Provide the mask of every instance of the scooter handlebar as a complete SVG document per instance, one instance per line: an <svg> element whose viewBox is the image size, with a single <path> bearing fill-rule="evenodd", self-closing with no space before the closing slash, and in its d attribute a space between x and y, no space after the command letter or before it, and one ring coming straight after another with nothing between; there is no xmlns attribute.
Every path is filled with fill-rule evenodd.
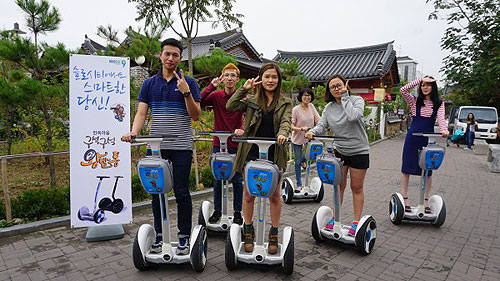
<svg viewBox="0 0 500 281"><path fill-rule="evenodd" d="M277 138L263 137L233 137L232 140L234 142L248 143L257 144L274 144L278 143ZM292 142L288 141L286 141L282 143L280 144L289 144Z"/></svg>
<svg viewBox="0 0 500 281"><path fill-rule="evenodd" d="M179 136L175 135L139 135L137 136L131 136L132 142L140 142L159 141L166 141L177 140Z"/></svg>
<svg viewBox="0 0 500 281"><path fill-rule="evenodd" d="M430 137L442 137L442 134L440 133L412 133L413 136Z"/></svg>
<svg viewBox="0 0 500 281"><path fill-rule="evenodd" d="M234 134L233 132L227 131L202 131L197 134L206 136L210 135L211 136L225 136L223 135L229 136L233 136Z"/></svg>

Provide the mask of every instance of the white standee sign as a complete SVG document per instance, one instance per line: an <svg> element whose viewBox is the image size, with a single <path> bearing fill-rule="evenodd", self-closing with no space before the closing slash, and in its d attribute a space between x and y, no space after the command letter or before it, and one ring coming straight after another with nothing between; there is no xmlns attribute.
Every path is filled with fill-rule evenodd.
<svg viewBox="0 0 500 281"><path fill-rule="evenodd" d="M79 55L74 54L70 56L69 82L70 130L70 191L71 227L82 227L130 223L132 219L130 144L121 141L121 136L130 131L130 67L129 58L99 56Z"/></svg>

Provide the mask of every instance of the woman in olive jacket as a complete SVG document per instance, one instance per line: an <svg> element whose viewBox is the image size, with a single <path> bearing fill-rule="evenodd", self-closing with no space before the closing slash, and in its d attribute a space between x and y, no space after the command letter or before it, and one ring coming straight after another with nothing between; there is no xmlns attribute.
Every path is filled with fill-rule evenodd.
<svg viewBox="0 0 500 281"><path fill-rule="evenodd" d="M227 109L233 111L246 112L243 131L237 130L236 134L246 137L276 137L279 143L283 143L291 130L291 114L293 105L290 99L283 96L280 91L282 79L282 74L278 65L274 63L266 63L261 68L257 78L247 80L243 86L230 98L226 105ZM278 251L278 231L281 209L280 191L276 191L270 198L271 228L269 232L269 240L268 251L271 255ZM252 252L254 247L254 232L252 221L255 197L251 196L245 187L243 203L243 214L245 221L244 231L245 239L245 251ZM236 158L236 171L243 173L244 164L248 161L258 158L258 146L246 143L239 143ZM268 159L276 164L284 171L286 167L286 155L287 151L285 145L274 145L269 148ZM254 92L245 97L250 90ZM260 76L261 80L257 81Z"/></svg>

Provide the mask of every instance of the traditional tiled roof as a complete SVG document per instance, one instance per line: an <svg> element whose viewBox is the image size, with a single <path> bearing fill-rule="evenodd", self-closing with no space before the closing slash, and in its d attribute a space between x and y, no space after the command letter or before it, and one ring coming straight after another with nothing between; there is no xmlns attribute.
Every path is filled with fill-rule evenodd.
<svg viewBox="0 0 500 281"><path fill-rule="evenodd" d="M327 80L329 76L336 74L340 74L349 79L356 79L376 77L381 77L388 73L391 69L392 65L396 63L396 53L393 47L393 42L390 42L371 46L336 50L304 52L291 52L278 50L278 54L273 60L277 61L279 60L288 61L296 57L299 65L299 71L303 73L311 82L323 82Z"/></svg>
<svg viewBox="0 0 500 281"><path fill-rule="evenodd" d="M86 53L90 55L95 54L99 51L106 51L107 49L107 48L103 46L89 38L88 37L86 34L85 37L84 43L82 43L81 47Z"/></svg>
<svg viewBox="0 0 500 281"><path fill-rule="evenodd" d="M192 40L192 57L209 55L211 50L215 47L219 47L230 54L238 58L260 62L262 62L260 55L247 39L241 30L238 27L237 29L215 34L204 36L199 36ZM183 59L186 60L188 56L187 51L187 47L183 51ZM242 48L232 49L238 45L242 45L242 47L246 49L246 53Z"/></svg>

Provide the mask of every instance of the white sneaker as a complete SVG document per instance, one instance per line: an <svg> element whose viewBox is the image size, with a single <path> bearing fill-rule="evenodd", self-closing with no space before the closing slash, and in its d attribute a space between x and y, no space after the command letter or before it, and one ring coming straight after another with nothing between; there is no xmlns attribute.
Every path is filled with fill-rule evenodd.
<svg viewBox="0 0 500 281"><path fill-rule="evenodd" d="M469 148L467 147L465 147L464 150L469 150Z"/></svg>

